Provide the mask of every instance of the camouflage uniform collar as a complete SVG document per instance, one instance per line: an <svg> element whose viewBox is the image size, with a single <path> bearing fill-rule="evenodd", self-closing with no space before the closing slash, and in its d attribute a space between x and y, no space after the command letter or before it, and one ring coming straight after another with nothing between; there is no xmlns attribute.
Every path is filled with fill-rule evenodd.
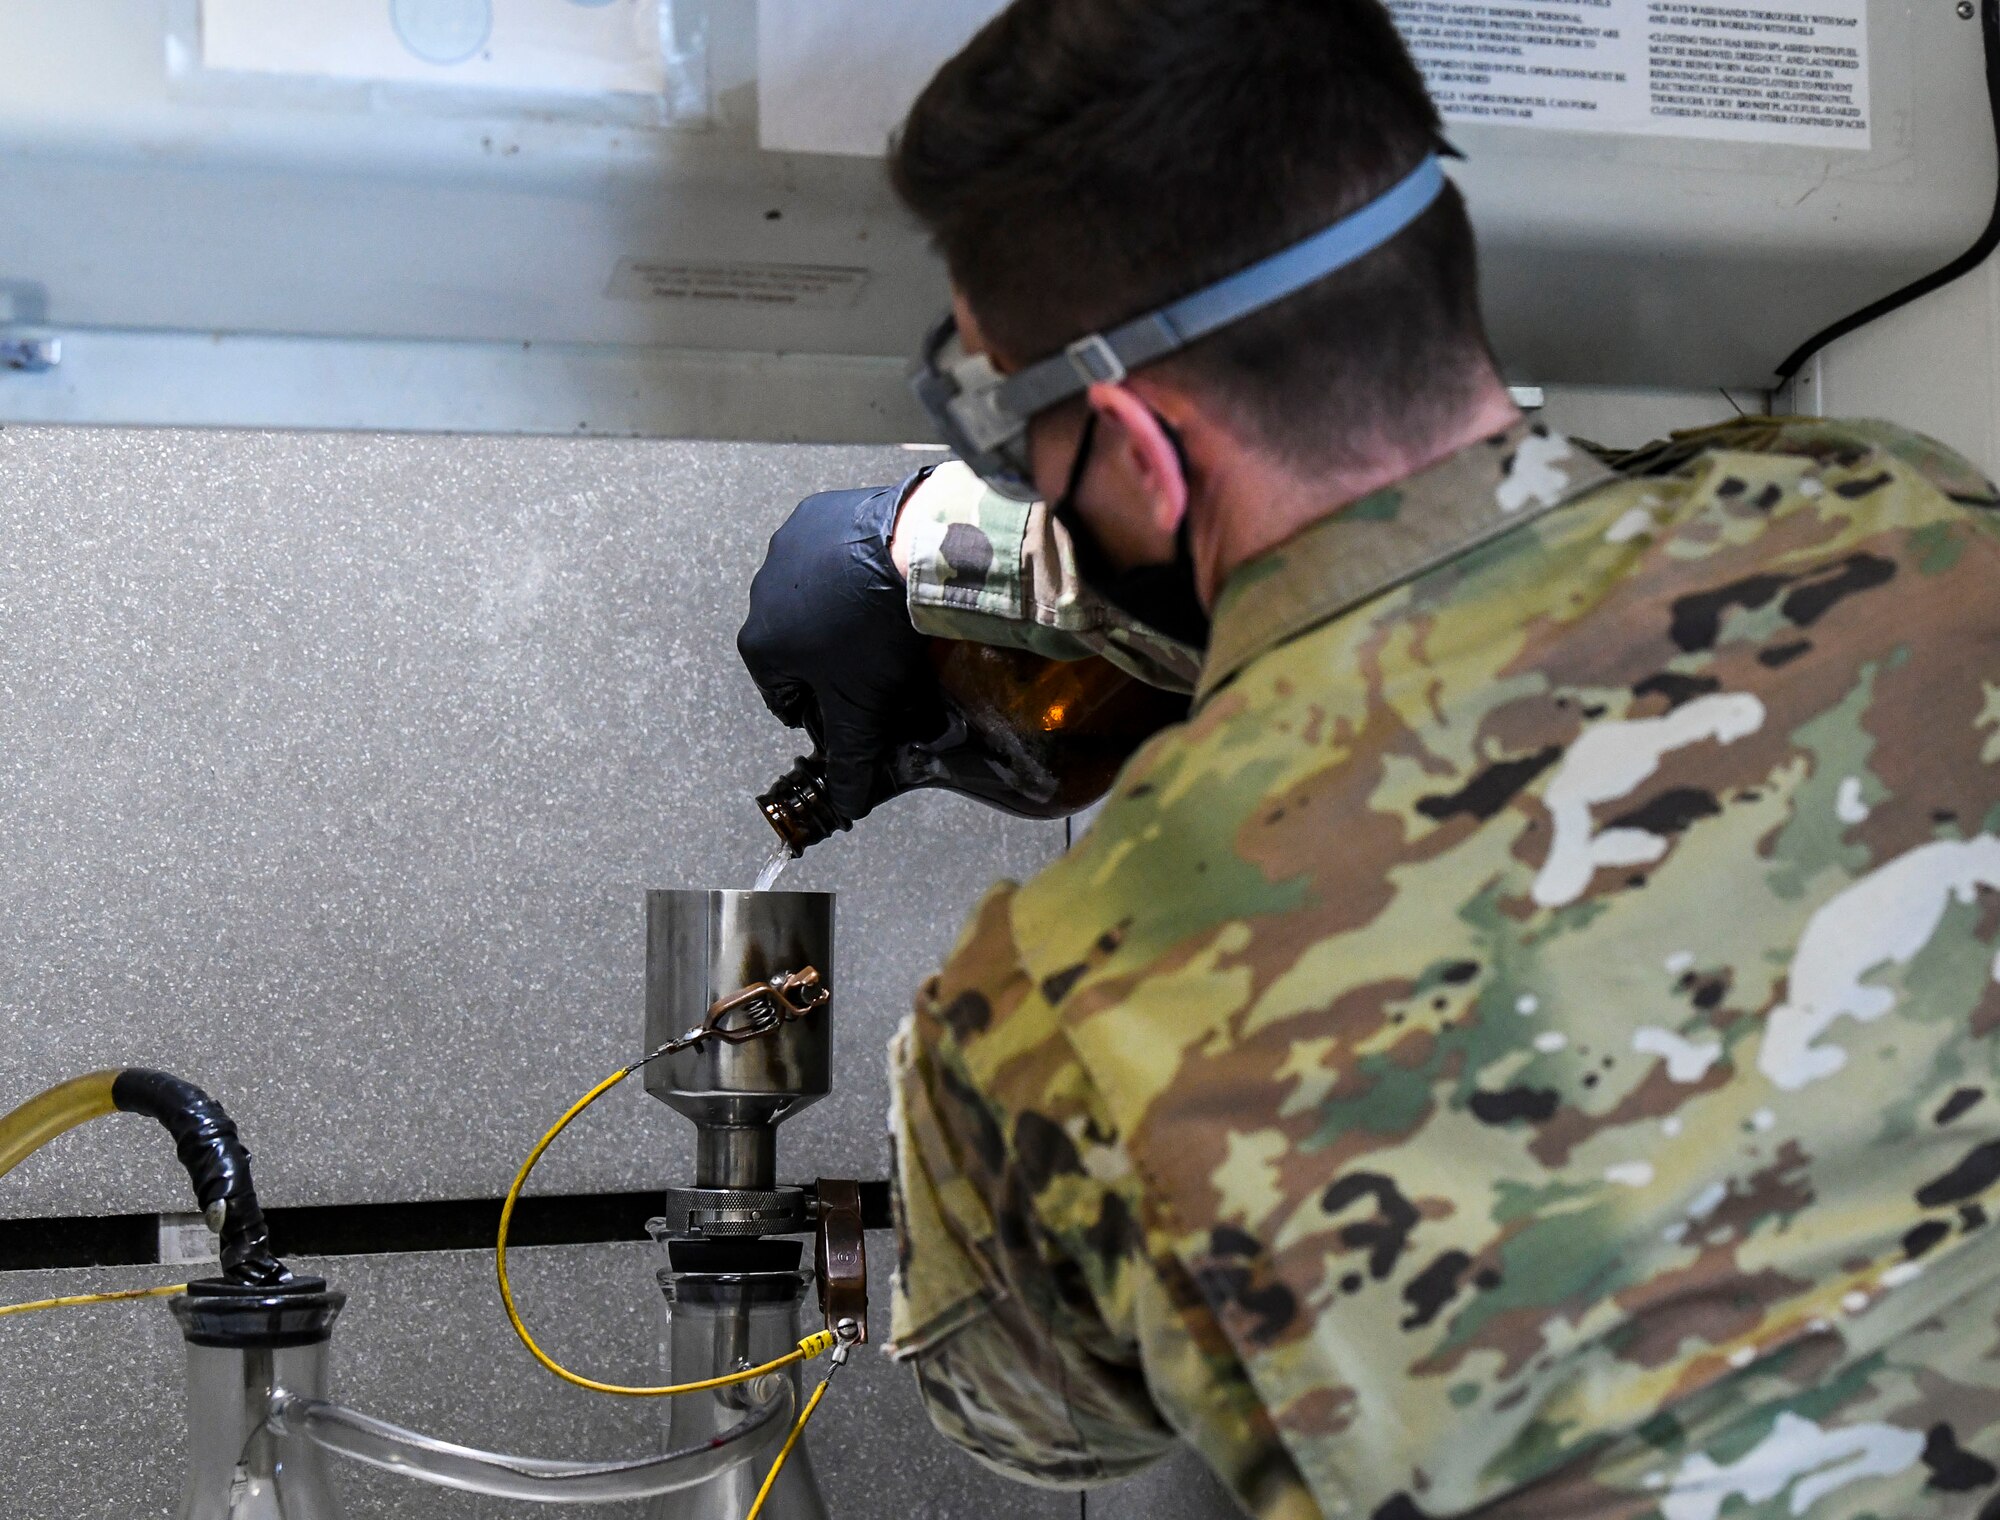
<svg viewBox="0 0 2000 1520"><path fill-rule="evenodd" d="M1197 708L1261 654L1392 589L1614 477L1613 472L1558 433L1525 419L1317 522L1234 571L1219 598L1195 699Z"/></svg>

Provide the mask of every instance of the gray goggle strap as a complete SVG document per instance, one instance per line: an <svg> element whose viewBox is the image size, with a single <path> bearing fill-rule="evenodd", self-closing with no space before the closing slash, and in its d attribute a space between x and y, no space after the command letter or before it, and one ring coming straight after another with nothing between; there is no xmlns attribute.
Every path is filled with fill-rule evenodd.
<svg viewBox="0 0 2000 1520"><path fill-rule="evenodd" d="M1289 296L1380 248L1430 208L1447 183L1437 156L1432 153L1389 190L1347 216L1287 248L1183 298L1103 333L1089 334L1010 377L991 397L991 410L1011 420L1017 428L1038 413L1098 383L1118 383L1129 372L1192 344L1195 340Z"/></svg>

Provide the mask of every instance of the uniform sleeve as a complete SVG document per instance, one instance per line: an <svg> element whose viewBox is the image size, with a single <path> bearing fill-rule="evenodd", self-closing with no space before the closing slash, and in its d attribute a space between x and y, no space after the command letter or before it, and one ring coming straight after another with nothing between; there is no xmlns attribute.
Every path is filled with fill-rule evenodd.
<svg viewBox="0 0 2000 1520"><path fill-rule="evenodd" d="M1078 577L1068 535L1041 504L1021 504L992 491L964 464L954 459L931 472L905 499L898 529L910 549L909 606L913 626L927 635L1023 649L1059 660L1101 655L1147 683L1172 690L1191 691L1199 668L1199 653L1132 620L1094 594Z"/></svg>
<svg viewBox="0 0 2000 1520"><path fill-rule="evenodd" d="M932 1422L943 1434L983 1462L1015 1478L1067 1488L1124 1478L1163 1454L1177 1439L1149 1395L1132 1335L1109 1324L1099 1304L1104 1265L1079 1263L1062 1239L1061 1218L1074 1214L1092 1184L1054 1142L1069 1082L1059 1029L1012 960L1006 910L1012 888L990 894L944 974L926 986L891 1051L899 1261L894 1296L891 1353L912 1366ZM1013 1069L1005 1086L1027 1082L1048 1091L1048 1101L1032 1111L1012 1112L988 1090L981 1069L999 1053Z"/></svg>

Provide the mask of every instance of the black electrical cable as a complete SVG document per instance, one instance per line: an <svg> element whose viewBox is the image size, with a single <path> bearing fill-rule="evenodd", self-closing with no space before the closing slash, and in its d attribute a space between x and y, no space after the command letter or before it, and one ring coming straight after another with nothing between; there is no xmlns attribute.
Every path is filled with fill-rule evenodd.
<svg viewBox="0 0 2000 1520"><path fill-rule="evenodd" d="M1950 263L1853 313L1812 336L1790 354L1776 370L1779 383L1788 382L1812 355L1837 339L1961 277L1985 261L2000 244L2000 173L1996 173L1995 204L1987 225L1972 246ZM1986 86L1997 154L2000 155L2000 0L1980 0Z"/></svg>

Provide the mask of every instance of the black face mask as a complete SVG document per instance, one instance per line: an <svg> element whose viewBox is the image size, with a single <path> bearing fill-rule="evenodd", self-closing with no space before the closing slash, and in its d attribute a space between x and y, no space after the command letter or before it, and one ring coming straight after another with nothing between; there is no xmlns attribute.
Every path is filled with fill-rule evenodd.
<svg viewBox="0 0 2000 1520"><path fill-rule="evenodd" d="M1100 543L1076 510L1075 502L1094 441L1099 414L1093 410L1087 418L1063 492L1050 507L1052 517L1069 531L1081 578L1111 605L1141 623L1177 641L1201 650L1209 640L1210 619L1199 598L1191 541L1189 513L1184 512L1176 533L1173 559L1161 564L1142 565L1122 570L1113 568ZM1174 444L1186 473L1186 459L1178 437L1170 432Z"/></svg>

